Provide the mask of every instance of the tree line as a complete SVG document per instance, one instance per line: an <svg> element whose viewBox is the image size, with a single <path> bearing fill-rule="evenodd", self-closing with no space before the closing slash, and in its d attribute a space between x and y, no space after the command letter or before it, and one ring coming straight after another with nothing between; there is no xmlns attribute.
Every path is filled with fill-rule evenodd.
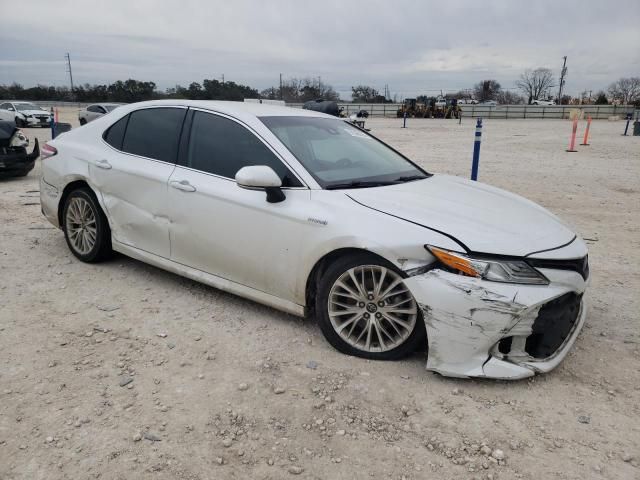
<svg viewBox="0 0 640 480"><path fill-rule="evenodd" d="M535 100L555 100L558 105L592 103L598 105L605 105L611 102L625 105L632 104L640 107L640 77L621 78L610 84L607 90L598 90L592 97L591 92L584 91L578 96L562 95L562 98L558 98L554 89L558 86L550 69L544 68L539 68L532 70L526 70L515 83L517 89L519 93L503 89L498 81L491 79L481 81L474 85L473 89L456 93L454 97L461 99L473 98L480 102L492 100L502 104L530 104Z"/></svg>
<svg viewBox="0 0 640 480"><path fill-rule="evenodd" d="M37 101L73 101L85 103L111 102L118 103L128 103L148 100L177 98L184 99L200 99L233 100L240 101L246 98L261 98L257 89L230 81L224 82L214 79L206 79L201 83L193 82L187 87L179 85L162 91L158 90L155 82L129 79L125 81L119 80L109 85L91 84L85 84L74 87L73 92L66 86L52 86L40 85L26 88L19 84L15 83L11 85L0 85L0 99L25 99Z"/></svg>
<svg viewBox="0 0 640 480"><path fill-rule="evenodd" d="M23 99L37 101L73 101L85 103L107 102L126 103L157 99L229 100L240 101L246 98L257 98L282 100L288 103L299 103L317 99L340 101L339 95L331 85L318 78L307 77L284 79L280 84L260 91L249 86L215 79L204 79L202 83L194 82L185 87L180 85L159 91L155 82L130 79L109 84L85 84L74 87L73 93L69 87L40 85L26 88L19 84L0 85L0 99L7 100ZM640 106L640 77L621 78L610 85L606 91L599 91L592 97L585 91L578 97L563 95L561 99L554 98L556 83L551 70L543 68L525 71L515 83L518 92L503 88L499 82L493 79L483 80L474 85L472 89L462 90L445 96L459 100L494 101L503 104L523 104L538 100L555 99L557 104L587 103L604 104L611 102ZM357 103L388 103L393 101L371 86L359 85L351 87L352 102ZM429 97L423 95L418 97L419 102Z"/></svg>

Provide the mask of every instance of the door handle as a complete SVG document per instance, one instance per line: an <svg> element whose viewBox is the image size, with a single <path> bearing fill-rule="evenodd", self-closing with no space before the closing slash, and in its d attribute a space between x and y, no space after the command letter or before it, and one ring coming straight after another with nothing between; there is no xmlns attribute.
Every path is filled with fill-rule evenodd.
<svg viewBox="0 0 640 480"><path fill-rule="evenodd" d="M178 181L174 180L169 183L172 187L182 191L189 192L195 192L196 190L197 189L186 180L184 180Z"/></svg>
<svg viewBox="0 0 640 480"><path fill-rule="evenodd" d="M105 159L101 159L96 162L96 166L103 169L111 169L112 167L110 163Z"/></svg>

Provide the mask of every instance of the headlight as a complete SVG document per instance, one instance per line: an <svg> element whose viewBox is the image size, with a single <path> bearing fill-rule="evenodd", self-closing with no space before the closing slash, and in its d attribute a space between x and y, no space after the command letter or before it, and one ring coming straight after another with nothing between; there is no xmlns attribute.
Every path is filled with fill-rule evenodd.
<svg viewBox="0 0 640 480"><path fill-rule="evenodd" d="M490 281L511 283L545 285L549 283L548 279L535 269L522 260L517 260L493 258L474 258L467 255L427 245L426 247L439 261L443 265L454 272L473 277L478 277Z"/></svg>
<svg viewBox="0 0 640 480"><path fill-rule="evenodd" d="M24 147L28 146L29 142L28 138L27 138L21 130L17 130L11 138L10 143L10 147Z"/></svg>
<svg viewBox="0 0 640 480"><path fill-rule="evenodd" d="M34 116L31 114L25 114L25 117L27 118L31 118Z"/></svg>

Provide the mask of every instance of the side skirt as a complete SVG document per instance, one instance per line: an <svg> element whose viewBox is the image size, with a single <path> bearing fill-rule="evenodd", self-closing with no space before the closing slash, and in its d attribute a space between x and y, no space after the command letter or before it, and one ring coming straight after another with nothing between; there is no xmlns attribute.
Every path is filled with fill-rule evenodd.
<svg viewBox="0 0 640 480"><path fill-rule="evenodd" d="M112 248L116 251L143 262L173 273L213 287L288 313L301 317L305 315L305 307L297 304L244 285L195 269L172 261L148 252L112 240Z"/></svg>

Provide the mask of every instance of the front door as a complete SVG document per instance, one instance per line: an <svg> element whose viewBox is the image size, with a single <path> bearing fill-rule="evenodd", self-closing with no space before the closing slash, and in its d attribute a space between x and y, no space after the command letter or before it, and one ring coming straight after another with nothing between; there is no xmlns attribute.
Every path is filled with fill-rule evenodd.
<svg viewBox="0 0 640 480"><path fill-rule="evenodd" d="M301 241L308 217L305 213L310 200L310 192L283 162L252 132L244 126L229 118L195 110L185 124L191 124L188 145L183 158L169 179L168 193L171 223L171 257L174 261L259 290L293 301L296 275L291 274L300 253ZM235 174L241 168L249 165L267 165L274 169L283 182L286 199L279 203L267 203L265 191L241 189L234 181Z"/></svg>

